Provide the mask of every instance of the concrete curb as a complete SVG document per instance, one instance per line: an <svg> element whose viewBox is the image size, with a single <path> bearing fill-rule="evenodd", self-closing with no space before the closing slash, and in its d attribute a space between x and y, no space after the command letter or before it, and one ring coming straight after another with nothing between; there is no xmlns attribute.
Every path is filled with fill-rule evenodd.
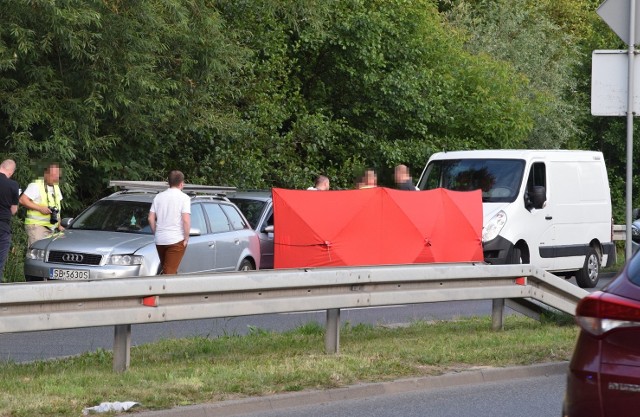
<svg viewBox="0 0 640 417"><path fill-rule="evenodd" d="M306 391L243 399L179 407L166 410L135 413L140 417L202 417L235 416L261 411L273 411L298 406L325 403L407 392L495 382L513 379L557 375L567 373L569 363L565 361L516 367L502 368L486 368L464 371L437 376L406 379L388 382L361 384L337 389Z"/></svg>

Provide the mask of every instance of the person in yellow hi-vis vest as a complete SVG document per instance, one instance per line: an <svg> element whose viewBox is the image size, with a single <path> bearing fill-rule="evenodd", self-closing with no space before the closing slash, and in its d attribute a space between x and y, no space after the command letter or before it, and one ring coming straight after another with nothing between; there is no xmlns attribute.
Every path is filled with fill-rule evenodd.
<svg viewBox="0 0 640 417"><path fill-rule="evenodd" d="M59 224L61 207L61 202L63 198L59 186L59 181L61 173L60 167L56 164L52 162L44 171L44 176L30 183L24 193L20 196L19 203L27 208L25 223L25 227L28 237L28 245L31 246L35 241L49 237L57 230L62 230L62 226Z"/></svg>

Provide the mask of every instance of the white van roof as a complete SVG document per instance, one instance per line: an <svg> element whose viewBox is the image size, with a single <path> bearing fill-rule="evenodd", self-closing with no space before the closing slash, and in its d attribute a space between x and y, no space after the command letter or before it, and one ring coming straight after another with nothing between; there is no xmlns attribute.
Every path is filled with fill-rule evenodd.
<svg viewBox="0 0 640 417"><path fill-rule="evenodd" d="M497 149L499 150L474 150L462 151L440 152L433 154L429 160L456 159L522 159L526 160L535 159L540 159L574 161L584 161L603 160L603 153L598 151L574 150L529 150L525 149L515 150Z"/></svg>

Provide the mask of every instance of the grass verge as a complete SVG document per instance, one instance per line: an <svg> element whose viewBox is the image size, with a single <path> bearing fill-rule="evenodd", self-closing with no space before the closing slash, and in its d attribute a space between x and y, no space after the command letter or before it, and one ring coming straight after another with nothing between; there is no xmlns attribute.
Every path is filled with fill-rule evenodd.
<svg viewBox="0 0 640 417"><path fill-rule="evenodd" d="M4 363L0 365L0 415L14 417L39 416L80 416L83 409L107 401L136 401L142 404L137 410L164 409L179 405L195 404L249 396L261 396L284 392L341 387L362 382L372 382L441 374L482 366L501 367L570 359L578 329L561 314L539 322L511 314L505 318L505 330L498 332L492 331L490 317L464 319L458 321L416 322L406 326L392 328L366 325L342 326L340 355L324 354L324 328L315 322L285 333L273 333L255 329L245 336L226 336L214 339L194 338L164 341L132 348L131 367L126 373L112 373L112 353L104 350L67 359L21 364Z"/></svg>

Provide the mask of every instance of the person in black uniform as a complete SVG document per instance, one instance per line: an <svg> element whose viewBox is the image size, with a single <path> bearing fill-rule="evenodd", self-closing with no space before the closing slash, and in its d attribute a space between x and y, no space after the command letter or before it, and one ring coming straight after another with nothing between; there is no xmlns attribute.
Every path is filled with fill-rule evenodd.
<svg viewBox="0 0 640 417"><path fill-rule="evenodd" d="M413 183L407 166L405 165L399 165L395 167L394 177L395 175L396 188L402 190L417 190Z"/></svg>
<svg viewBox="0 0 640 417"><path fill-rule="evenodd" d="M11 217L16 214L18 208L19 190L17 182L11 179L16 167L16 163L10 159L6 159L0 165L0 282L4 282L4 268L9 252L11 245Z"/></svg>

